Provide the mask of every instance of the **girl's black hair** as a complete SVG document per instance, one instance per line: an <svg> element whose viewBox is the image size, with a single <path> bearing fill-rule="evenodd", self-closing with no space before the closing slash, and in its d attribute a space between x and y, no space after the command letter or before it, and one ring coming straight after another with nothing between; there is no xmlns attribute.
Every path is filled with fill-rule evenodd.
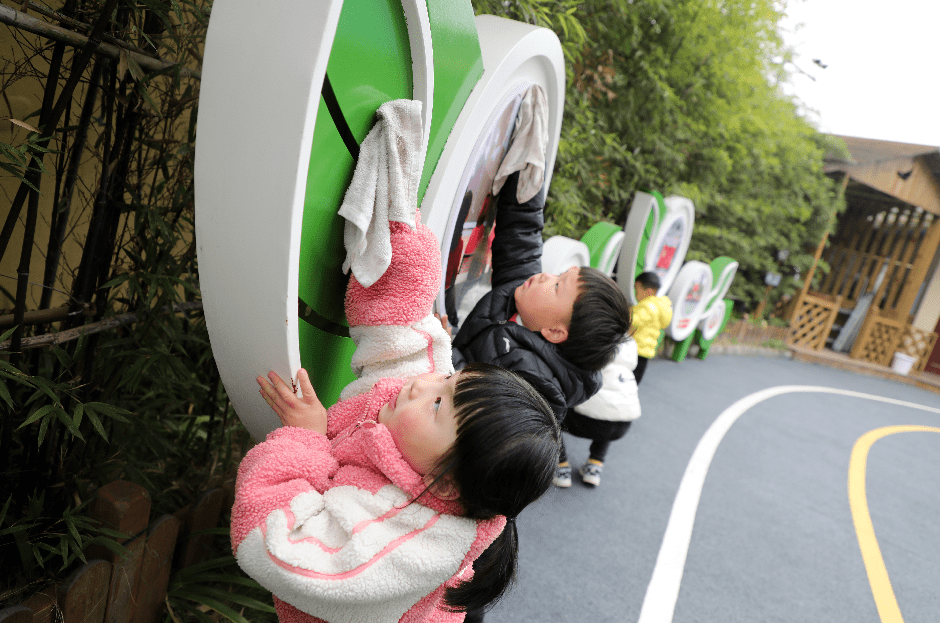
<svg viewBox="0 0 940 623"><path fill-rule="evenodd" d="M495 603L508 589L515 577L518 545L515 517L528 505L540 497L551 485L559 454L560 432L551 408L541 395L526 381L510 371L486 363L472 363L462 370L456 384L454 402L458 425L456 443L441 461L441 477L450 478L458 490L466 518L485 520L501 515L510 518L502 532L474 563L474 574L471 580L447 589L445 600L448 607L453 611L479 610Z"/></svg>

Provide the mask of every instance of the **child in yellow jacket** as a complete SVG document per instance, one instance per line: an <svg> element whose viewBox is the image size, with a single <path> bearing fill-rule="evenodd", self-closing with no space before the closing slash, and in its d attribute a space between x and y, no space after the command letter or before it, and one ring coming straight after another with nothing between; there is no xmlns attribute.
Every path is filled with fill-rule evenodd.
<svg viewBox="0 0 940 623"><path fill-rule="evenodd" d="M669 297L656 295L661 286L660 279L655 272L647 271L637 276L634 286L637 303L632 310L633 337L637 344L638 362L634 372L636 383L639 384L644 374L649 359L654 356L661 332L668 326L672 319L672 306Z"/></svg>

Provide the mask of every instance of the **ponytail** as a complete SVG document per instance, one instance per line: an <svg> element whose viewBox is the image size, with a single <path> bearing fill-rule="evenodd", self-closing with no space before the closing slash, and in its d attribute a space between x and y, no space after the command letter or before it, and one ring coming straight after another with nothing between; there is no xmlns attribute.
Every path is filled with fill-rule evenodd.
<svg viewBox="0 0 940 623"><path fill-rule="evenodd" d="M446 604L454 611L476 611L496 603L514 583L518 554L518 535L515 520L509 520L502 531L491 544L473 563L474 573L472 579L457 586L448 588L445 597Z"/></svg>
<svg viewBox="0 0 940 623"><path fill-rule="evenodd" d="M518 535L514 519L524 508L537 499L550 487L559 452L560 432L551 408L533 387L514 373L486 364L474 363L463 369L457 382L454 398L457 421L457 441L440 463L459 490L465 516L478 520L488 520L500 515L510 518L501 533L474 563L473 579L447 589L445 601L452 611L478 610L493 604L503 596L514 580L518 554Z"/></svg>

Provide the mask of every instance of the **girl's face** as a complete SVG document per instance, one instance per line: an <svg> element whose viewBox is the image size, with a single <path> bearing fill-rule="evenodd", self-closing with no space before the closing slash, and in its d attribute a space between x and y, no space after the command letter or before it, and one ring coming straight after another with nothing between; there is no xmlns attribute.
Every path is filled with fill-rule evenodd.
<svg viewBox="0 0 940 623"><path fill-rule="evenodd" d="M432 473L438 462L452 447L457 438L457 424L453 400L458 373L448 376L435 373L428 373L413 377L407 381L399 393L379 410L378 421L388 427L395 442L403 457L417 473L424 475Z"/></svg>

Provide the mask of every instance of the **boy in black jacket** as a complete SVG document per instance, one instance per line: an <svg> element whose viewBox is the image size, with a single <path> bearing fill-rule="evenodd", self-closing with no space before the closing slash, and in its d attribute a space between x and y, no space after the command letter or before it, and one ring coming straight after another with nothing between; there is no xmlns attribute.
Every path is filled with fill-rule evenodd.
<svg viewBox="0 0 940 623"><path fill-rule="evenodd" d="M520 203L517 198L518 172L507 178L498 198L492 254L492 288L460 323L458 332L452 343L453 364L457 370L472 362L492 363L516 373L535 386L549 403L561 424L568 409L585 401L600 389L602 368L613 359L630 326L630 311L626 298L611 278L590 267L573 268L560 275L541 273L544 188L532 199ZM556 471L555 484L566 480L570 487L571 468L565 460ZM465 623L482 623L483 611L468 611Z"/></svg>
<svg viewBox="0 0 940 623"><path fill-rule="evenodd" d="M485 295L461 323L453 344L454 366L458 369L471 362L491 363L520 374L543 394L561 423L567 410L585 401L599 389L601 382L599 370L611 361L630 327L630 315L627 300L614 281L599 271L588 267L573 268L559 276L541 272L544 187L533 199L520 203L517 199L518 172L508 178L498 197L494 240L492 246L492 290Z"/></svg>

